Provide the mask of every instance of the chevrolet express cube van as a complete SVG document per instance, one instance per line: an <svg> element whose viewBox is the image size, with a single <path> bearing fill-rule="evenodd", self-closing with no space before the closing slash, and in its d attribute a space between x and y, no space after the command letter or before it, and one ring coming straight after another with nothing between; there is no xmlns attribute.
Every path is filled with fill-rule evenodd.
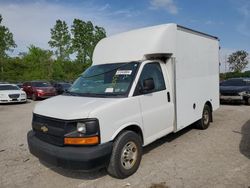
<svg viewBox="0 0 250 188"><path fill-rule="evenodd" d="M131 31L105 38L98 43L93 53L93 65L83 72L68 91L62 95L48 99L37 104L33 110L32 130L27 134L30 152L41 160L64 168L90 170L102 167L106 167L109 174L117 178L125 178L136 172L141 160L143 147L170 133L179 131L195 122L200 129L207 129L212 119L212 112L219 107L219 43L216 37L175 24L166 24L155 26Z"/></svg>

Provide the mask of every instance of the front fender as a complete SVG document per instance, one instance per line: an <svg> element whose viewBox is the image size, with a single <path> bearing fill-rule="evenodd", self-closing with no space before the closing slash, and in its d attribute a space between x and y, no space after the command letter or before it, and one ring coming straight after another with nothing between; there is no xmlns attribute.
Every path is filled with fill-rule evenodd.
<svg viewBox="0 0 250 188"><path fill-rule="evenodd" d="M130 122L128 123L127 123L119 127L114 133L111 138L111 140L115 140L115 139L119 133L120 133L125 129L130 126L136 126L140 128L142 133L143 141L144 139L144 134L143 136L144 129L142 125L141 125L137 122Z"/></svg>

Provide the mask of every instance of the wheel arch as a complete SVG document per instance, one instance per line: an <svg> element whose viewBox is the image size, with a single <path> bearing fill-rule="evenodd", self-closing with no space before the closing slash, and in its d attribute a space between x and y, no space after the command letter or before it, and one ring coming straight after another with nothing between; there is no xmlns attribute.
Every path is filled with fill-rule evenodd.
<svg viewBox="0 0 250 188"><path fill-rule="evenodd" d="M125 125L123 126L114 133L112 137L112 140L114 140L123 132L127 130L133 131L134 132L138 134L142 141L142 145L144 145L143 129L138 125L133 123L134 124Z"/></svg>

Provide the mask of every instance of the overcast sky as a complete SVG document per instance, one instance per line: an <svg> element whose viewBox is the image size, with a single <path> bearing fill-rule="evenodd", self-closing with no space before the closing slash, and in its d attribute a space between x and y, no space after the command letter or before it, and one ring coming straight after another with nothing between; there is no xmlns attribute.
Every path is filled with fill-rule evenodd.
<svg viewBox="0 0 250 188"><path fill-rule="evenodd" d="M18 47L15 49L14 54L21 52L27 51L27 47L31 44L42 48L49 49L48 42L50 38L50 30L54 25L57 19L65 20L70 27L74 18L78 18L86 21L89 20L95 24L105 28L108 35L112 35L121 32L137 28L172 22L220 37L220 43L222 50L222 59L227 54L240 49L250 52L250 0L191 0L187 1L179 0L126 0L122 1L114 0L46 0L39 0L35 1L25 0L0 0L0 13L3 17L3 24L8 27L13 34Z"/></svg>

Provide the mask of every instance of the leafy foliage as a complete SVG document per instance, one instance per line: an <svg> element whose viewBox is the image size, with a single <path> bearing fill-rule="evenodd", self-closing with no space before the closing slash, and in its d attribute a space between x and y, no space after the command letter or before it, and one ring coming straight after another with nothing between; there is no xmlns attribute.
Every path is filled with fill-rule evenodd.
<svg viewBox="0 0 250 188"><path fill-rule="evenodd" d="M48 50L44 50L38 47L32 45L27 49L29 49L28 53L22 58L24 64L28 67L24 72L24 76L25 80L35 79L36 80L46 78L51 79L52 77L53 71L52 66L53 62L52 58L53 52Z"/></svg>
<svg viewBox="0 0 250 188"><path fill-rule="evenodd" d="M247 52L242 50L243 51L237 51L233 53L229 56L227 62L228 60L230 70L232 70L234 72L240 72L245 69L248 63L249 63L247 59L248 54Z"/></svg>
<svg viewBox="0 0 250 188"><path fill-rule="evenodd" d="M0 81L7 81L12 82L19 81L23 80L23 71L27 69L28 68L27 65L25 65L19 57L14 57L16 58L7 58L5 59L5 63L3 65L3 70L4 70L1 74Z"/></svg>
<svg viewBox="0 0 250 188"><path fill-rule="evenodd" d="M77 60L78 62L87 63L87 62L91 63L92 56L93 54L94 48L96 45L101 39L106 37L106 33L104 29L102 27L94 26L93 26L92 22L88 21L89 22L85 22L79 19L74 19L71 31L73 36L72 41L72 48L75 53L76 51L77 56Z"/></svg>
<svg viewBox="0 0 250 188"><path fill-rule="evenodd" d="M71 33L65 21L57 20L54 26L51 30L51 38L49 42L50 47L54 49L54 53L50 50L44 49L31 45L28 48L28 52L19 53L19 57L8 57L7 51L16 46L12 35L6 27L0 25L0 51L0 64L3 70L0 79L0 81L5 81L14 82L30 80L58 80L73 81L87 68L91 65L94 48L99 41L107 35L104 28L93 25L90 21L86 22L78 19L75 19L71 28ZM76 59L71 61L70 57L71 54L76 54ZM3 18L0 17L0 24ZM4 61L2 61L1 57L4 57Z"/></svg>
<svg viewBox="0 0 250 188"><path fill-rule="evenodd" d="M220 80L226 80L230 78L234 78L245 77L250 78L250 71L246 71L244 72L232 72L224 73L220 73Z"/></svg>
<svg viewBox="0 0 250 188"><path fill-rule="evenodd" d="M1 14L0 15L0 72L1 70L0 75L2 78L4 75L4 64L6 60L7 56L7 51L10 51L11 49L16 47L16 45L13 38L13 34L10 32L8 28L3 25L2 24L2 19L3 21Z"/></svg>
<svg viewBox="0 0 250 188"><path fill-rule="evenodd" d="M71 36L69 32L68 27L65 21L57 20L55 25L51 30L51 40L48 42L51 48L56 48L55 53L58 59L61 60L69 60L69 58L71 47Z"/></svg>
<svg viewBox="0 0 250 188"><path fill-rule="evenodd" d="M6 57L8 55L5 53L13 48L17 47L16 46L15 42L13 38L13 34L10 32L8 28L2 25L2 17L0 13L0 58L2 59Z"/></svg>

